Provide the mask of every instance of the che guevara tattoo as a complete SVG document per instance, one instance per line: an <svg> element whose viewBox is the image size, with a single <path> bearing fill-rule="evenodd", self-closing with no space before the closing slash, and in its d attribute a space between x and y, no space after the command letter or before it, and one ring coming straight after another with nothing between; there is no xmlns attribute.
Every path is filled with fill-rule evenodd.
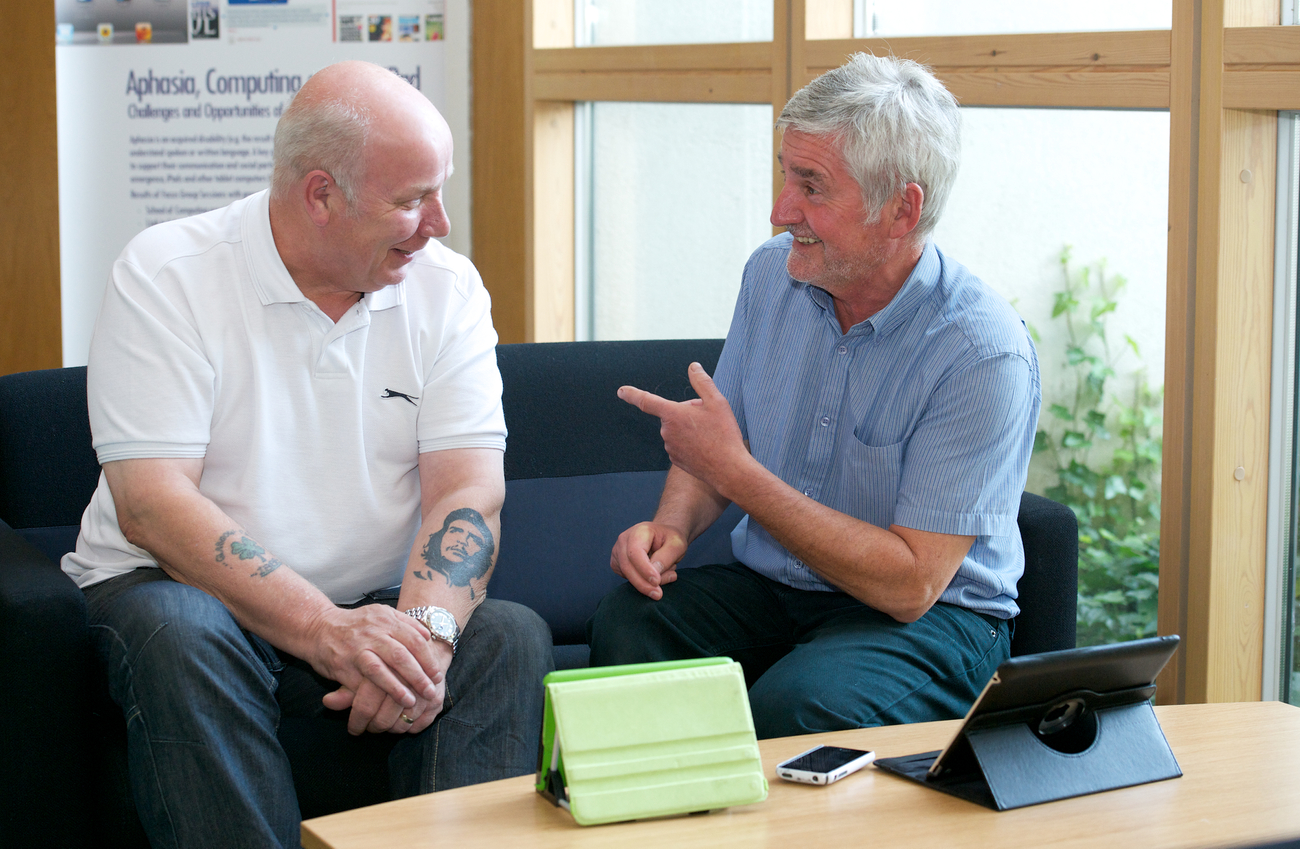
<svg viewBox="0 0 1300 849"><path fill-rule="evenodd" d="M256 567L249 577L265 577L283 565L281 561L267 553L262 547L245 535L237 531L232 530L224 533L217 539L215 559L218 563L226 563L227 550L240 561L254 561ZM227 549L226 543L229 538L238 534L240 539L230 544Z"/></svg>
<svg viewBox="0 0 1300 849"><path fill-rule="evenodd" d="M471 582L484 577L491 567L495 546L493 535L480 513L472 508L458 508L447 515L441 530L432 535L420 553L428 569L414 571L415 576L423 580L434 580L434 572L441 573L446 579L449 586L469 587L471 599L476 596Z"/></svg>

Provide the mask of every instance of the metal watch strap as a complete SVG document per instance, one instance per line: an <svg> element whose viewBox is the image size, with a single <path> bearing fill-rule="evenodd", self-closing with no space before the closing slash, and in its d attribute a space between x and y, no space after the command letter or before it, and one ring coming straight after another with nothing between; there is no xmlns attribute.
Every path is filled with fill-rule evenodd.
<svg viewBox="0 0 1300 849"><path fill-rule="evenodd" d="M450 645L454 655L458 647L459 629L454 616L444 608L433 606L421 606L404 611L408 615L414 618L428 629L432 638L440 640Z"/></svg>

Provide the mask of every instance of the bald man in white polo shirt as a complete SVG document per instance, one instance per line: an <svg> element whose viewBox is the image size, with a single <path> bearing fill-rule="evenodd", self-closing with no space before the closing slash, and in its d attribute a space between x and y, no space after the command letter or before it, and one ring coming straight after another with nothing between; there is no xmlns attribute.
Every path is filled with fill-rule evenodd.
<svg viewBox="0 0 1300 849"><path fill-rule="evenodd" d="M379 66L350 61L322 69L299 90L276 130L273 187L217 211L151 228L132 240L114 265L92 344L88 377L92 431L103 474L65 568L87 595L93 642L127 721L132 794L154 846L208 845L217 832L226 845L299 845L298 808L288 761L275 736L281 713L338 711L352 733L392 734L391 783L398 796L527 773L535 759L542 677L551 665L546 624L524 607L485 598L500 529L505 431L489 298L472 263L434 241L450 232L441 192L452 171L452 137L442 117L416 89ZM452 514L473 526L486 557L447 559L432 542Z"/></svg>

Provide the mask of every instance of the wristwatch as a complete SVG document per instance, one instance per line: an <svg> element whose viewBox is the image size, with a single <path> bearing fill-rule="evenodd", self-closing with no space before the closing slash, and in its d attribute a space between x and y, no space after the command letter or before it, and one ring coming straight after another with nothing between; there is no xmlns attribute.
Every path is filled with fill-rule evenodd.
<svg viewBox="0 0 1300 849"><path fill-rule="evenodd" d="M416 619L428 629L432 638L440 640L450 645L454 655L457 649L460 632L454 617L450 612L443 608L434 606L421 606L403 611L408 615Z"/></svg>

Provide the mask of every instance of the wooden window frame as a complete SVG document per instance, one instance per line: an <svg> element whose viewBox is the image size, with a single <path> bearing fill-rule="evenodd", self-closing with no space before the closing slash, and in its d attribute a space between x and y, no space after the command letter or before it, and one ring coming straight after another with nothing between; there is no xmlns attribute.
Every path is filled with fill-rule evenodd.
<svg viewBox="0 0 1300 849"><path fill-rule="evenodd" d="M758 43L574 48L571 0L524 0L475 2L474 258L493 292L501 336L510 341L559 341L573 338L573 103L587 100L769 103L775 111L803 84L857 50L890 52L929 64L965 105L1169 109L1171 132L1159 631L1182 635L1183 647L1161 681L1161 702L1258 700L1262 684L1270 351L1277 109L1300 109L1300 28L1280 27L1277 0L1174 0L1171 30L876 39L851 39L852 0L774 0L774 39ZM485 61L484 43L500 44L502 37L513 45L509 62ZM779 173L773 161L773 192L779 190Z"/></svg>

